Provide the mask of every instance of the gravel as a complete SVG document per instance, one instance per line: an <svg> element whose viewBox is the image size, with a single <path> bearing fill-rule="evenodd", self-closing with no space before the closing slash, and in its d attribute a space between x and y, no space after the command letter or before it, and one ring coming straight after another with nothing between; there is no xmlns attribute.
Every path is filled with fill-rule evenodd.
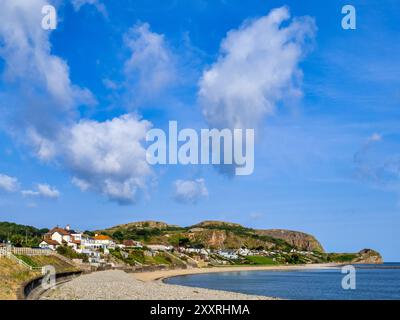
<svg viewBox="0 0 400 320"><path fill-rule="evenodd" d="M119 270L113 270L111 271L104 271L83 275L46 292L40 299L49 300L149 300L160 300L164 299L169 300L226 300L273 299L268 297L243 294L232 292L205 289L166 284L158 281L143 282L134 278L133 274L128 274Z"/></svg>

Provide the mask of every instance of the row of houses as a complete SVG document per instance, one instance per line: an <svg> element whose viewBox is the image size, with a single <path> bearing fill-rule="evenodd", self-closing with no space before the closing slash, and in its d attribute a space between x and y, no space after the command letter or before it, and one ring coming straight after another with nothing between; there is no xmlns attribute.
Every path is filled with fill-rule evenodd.
<svg viewBox="0 0 400 320"><path fill-rule="evenodd" d="M148 252L167 251L173 251L175 247L161 244L150 244L144 245L138 241L130 240L123 240L123 242L118 244L110 237L106 235L96 234L92 236L74 230L68 225L64 228L56 227L47 232L43 237L43 241L39 244L40 248L55 250L61 246L68 246L78 253L86 254L89 258L89 263L101 263L101 254L108 254L110 249L121 248L119 249L132 248L146 248ZM228 260L235 260L245 256L253 256L258 255L273 256L280 253L280 250L271 251L261 250L252 250L247 248L214 250L202 248L192 248L180 247L176 250L182 254L189 254L192 256L198 256L208 262L211 255L216 255ZM307 253L309 252L298 251L292 248L291 253Z"/></svg>
<svg viewBox="0 0 400 320"><path fill-rule="evenodd" d="M185 248L181 247L178 251L188 254L196 254L201 256L206 257L212 254L214 255L218 255L223 258L231 260L235 260L240 258L242 256L255 256L259 255L268 256L274 256L284 252L280 250L271 251L263 250L254 250L246 248L232 249L226 249L216 250L201 248ZM309 252L297 251L293 249L289 252L294 253L296 252L301 253L307 253Z"/></svg>
<svg viewBox="0 0 400 320"><path fill-rule="evenodd" d="M114 249L116 246L115 242L108 236L104 235L96 234L92 237L81 232L71 229L68 224L65 228L55 227L50 230L43 236L43 241L39 244L39 248L55 250L61 246L68 246L78 253L86 254L89 258L89 262L96 263L100 261L100 250L104 253L108 252L108 249Z"/></svg>

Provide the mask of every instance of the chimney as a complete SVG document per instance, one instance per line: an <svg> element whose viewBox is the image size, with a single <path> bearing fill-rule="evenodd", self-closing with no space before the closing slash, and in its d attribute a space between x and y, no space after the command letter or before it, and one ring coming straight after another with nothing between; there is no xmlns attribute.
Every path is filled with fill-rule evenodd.
<svg viewBox="0 0 400 320"><path fill-rule="evenodd" d="M67 231L70 231L70 226L68 223L65 228Z"/></svg>

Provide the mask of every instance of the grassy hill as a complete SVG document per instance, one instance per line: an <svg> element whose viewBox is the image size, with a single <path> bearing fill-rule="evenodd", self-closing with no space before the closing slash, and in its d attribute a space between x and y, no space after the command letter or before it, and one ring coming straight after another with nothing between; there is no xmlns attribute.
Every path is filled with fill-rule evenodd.
<svg viewBox="0 0 400 320"><path fill-rule="evenodd" d="M49 265L53 266L56 270L57 273L67 272L74 271L78 271L78 268L74 266L71 260L71 263L67 263L66 261L61 259L56 256L52 255L44 256L34 256L16 255L17 257L32 267L37 268L43 267L44 266Z"/></svg>
<svg viewBox="0 0 400 320"><path fill-rule="evenodd" d="M40 275L40 272L36 271L29 271L27 268L20 265L16 262L4 257L0 259L0 300L14 300L17 298L16 293L19 287L26 281Z"/></svg>
<svg viewBox="0 0 400 320"><path fill-rule="evenodd" d="M313 236L303 233L285 230L285 235L292 235L287 237L272 234L268 234L267 230L256 230L234 223L219 221L204 221L188 227L181 227L174 225L169 225L163 222L149 221L144 221L115 226L107 229L96 231L110 236L117 240L131 239L141 241L148 244L183 245L195 247L201 247L213 249L233 249L242 247L246 247L252 249L277 249L286 251L295 248L302 250L314 250L323 252L322 246Z"/></svg>
<svg viewBox="0 0 400 320"><path fill-rule="evenodd" d="M31 271L26 267L21 265L17 262L3 256L0 260L0 300L15 300L17 297L16 292L23 283L41 275L40 269ZM73 271L78 271L78 268L71 264L55 256L26 256L18 255L17 257L32 267L39 268L47 265L51 265L55 267L57 273Z"/></svg>
<svg viewBox="0 0 400 320"><path fill-rule="evenodd" d="M313 236L303 232L279 229L269 229L265 230L248 228L236 223L221 221L204 221L188 227L182 227L157 221L144 221L115 226L107 229L96 231L110 236L117 240L131 239L143 242L145 244L161 244L177 246L183 246L212 249L237 249L243 247L250 249L262 249L282 252L276 257L275 261L265 257L248 257L248 263L253 264L292 263L291 264L334 262L339 263L382 263L382 258L378 252L368 249L355 253L325 253L321 243ZM310 254L303 254L298 252L290 253L292 249L302 252L306 251Z"/></svg>

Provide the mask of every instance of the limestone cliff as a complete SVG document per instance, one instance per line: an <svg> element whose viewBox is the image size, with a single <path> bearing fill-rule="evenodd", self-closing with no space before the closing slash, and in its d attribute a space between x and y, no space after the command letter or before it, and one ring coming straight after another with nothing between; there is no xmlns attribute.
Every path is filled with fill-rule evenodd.
<svg viewBox="0 0 400 320"><path fill-rule="evenodd" d="M268 230L255 230L256 234L260 235L264 235L283 240L291 245L296 248L307 251L315 251L324 252L323 248L319 241L313 236L302 232L286 230L278 229L270 229Z"/></svg>

